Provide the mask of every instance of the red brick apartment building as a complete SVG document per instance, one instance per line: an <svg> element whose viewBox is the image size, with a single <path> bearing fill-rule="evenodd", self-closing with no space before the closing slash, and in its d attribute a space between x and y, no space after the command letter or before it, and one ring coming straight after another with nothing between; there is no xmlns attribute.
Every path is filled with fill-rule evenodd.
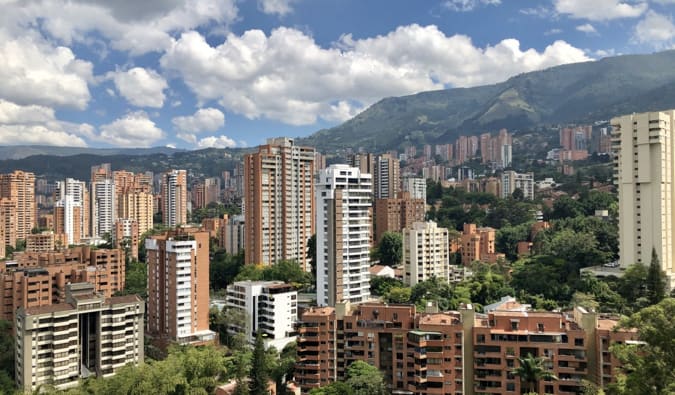
<svg viewBox="0 0 675 395"><path fill-rule="evenodd" d="M582 388L581 379L589 380L601 386L611 382L618 364L608 351L610 344L634 340L635 332L616 332L612 330L618 321L578 308L572 313L559 313L524 311L496 311L486 314L476 314L470 306L457 312L431 313L417 313L414 306L367 303L350 308L347 304L339 304L334 308L327 307L311 309L304 313L298 325L298 357L294 378L304 393L337 380L344 380L347 368L353 361L362 360L380 368L392 394L424 395L429 394L477 395L482 394L520 394L520 380L509 372L518 365L517 357L529 354L547 358L547 365L560 380L554 381L540 381L538 389L539 393L578 394Z"/></svg>

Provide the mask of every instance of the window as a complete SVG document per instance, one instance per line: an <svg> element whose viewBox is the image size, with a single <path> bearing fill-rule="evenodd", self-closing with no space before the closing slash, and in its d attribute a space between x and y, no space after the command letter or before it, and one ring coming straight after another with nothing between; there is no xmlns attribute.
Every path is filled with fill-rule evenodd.
<svg viewBox="0 0 675 395"><path fill-rule="evenodd" d="M518 330L519 326L519 321L515 320L511 320L511 330Z"/></svg>

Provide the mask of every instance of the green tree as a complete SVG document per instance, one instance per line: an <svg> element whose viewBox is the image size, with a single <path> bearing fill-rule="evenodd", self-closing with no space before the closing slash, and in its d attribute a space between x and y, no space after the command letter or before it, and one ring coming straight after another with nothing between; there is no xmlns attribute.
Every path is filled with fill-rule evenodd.
<svg viewBox="0 0 675 395"><path fill-rule="evenodd" d="M250 381L249 387L251 395L267 395L268 381L270 377L270 369L268 357L265 351L264 342L262 332L258 332L256 338L253 351L250 374L249 373Z"/></svg>
<svg viewBox="0 0 675 395"><path fill-rule="evenodd" d="M644 308L621 322L620 327L637 329L638 338L645 344L619 344L612 346L611 350L622 363L622 369L625 374L625 382L619 392L623 394L665 395L675 393L675 340L675 298L665 298L660 303Z"/></svg>
<svg viewBox="0 0 675 395"><path fill-rule="evenodd" d="M310 390L309 395L353 395L354 391L348 383L344 382L334 382L330 384L330 385Z"/></svg>
<svg viewBox="0 0 675 395"><path fill-rule="evenodd" d="M276 362L272 370L271 375L274 381L275 381L277 394L284 394L285 390L284 385L287 380L293 377L294 369L297 356L297 347L296 343L288 343L275 358Z"/></svg>
<svg viewBox="0 0 675 395"><path fill-rule="evenodd" d="M404 286L403 282L395 278L384 276L371 276L370 283L370 288L371 294L378 296L383 296L393 287L402 287Z"/></svg>
<svg viewBox="0 0 675 395"><path fill-rule="evenodd" d="M578 202L567 195L565 195L554 201L553 208L550 219L572 218L580 216L584 214L584 207Z"/></svg>
<svg viewBox="0 0 675 395"><path fill-rule="evenodd" d="M667 282L665 274L662 270L659 258L654 247L652 249L652 254L650 264L648 268L646 282L646 295L647 299L650 304L656 304L662 300L666 296Z"/></svg>
<svg viewBox="0 0 675 395"><path fill-rule="evenodd" d="M411 293L411 288L407 287L392 287L385 293L384 298L387 303L398 304L403 304L410 303Z"/></svg>
<svg viewBox="0 0 675 395"><path fill-rule="evenodd" d="M539 380L557 380L557 377L544 366L544 358L534 357L529 352L526 357L518 357L518 366L512 370L512 375L519 377L521 384L521 393L528 392L536 392Z"/></svg>
<svg viewBox="0 0 675 395"><path fill-rule="evenodd" d="M209 266L210 286L212 290L217 292L226 288L229 284L233 282L235 278L244 266L244 256L243 251L238 254L234 255L228 253L223 250L219 250L214 253Z"/></svg>
<svg viewBox="0 0 675 395"><path fill-rule="evenodd" d="M352 389L354 395L386 395L388 393L383 376L379 369L363 361L358 360L352 363L347 370L347 383Z"/></svg>
<svg viewBox="0 0 675 395"><path fill-rule="evenodd" d="M145 299L147 298L147 264L135 261L131 261L126 265L125 276L126 276L124 289L120 292L117 293L120 295L136 294Z"/></svg>
<svg viewBox="0 0 675 395"><path fill-rule="evenodd" d="M516 188L512 194L511 197L515 200L519 201L523 201L525 198L523 190L520 188Z"/></svg>
<svg viewBox="0 0 675 395"><path fill-rule="evenodd" d="M14 377L15 367L14 352L15 345L14 338L12 334L12 322L5 320L0 320L0 393L5 393L10 394L14 392Z"/></svg>
<svg viewBox="0 0 675 395"><path fill-rule="evenodd" d="M396 266L401 263L402 255L402 235L397 232L390 232L388 231L383 234L377 248L377 256L381 264L389 266Z"/></svg>
<svg viewBox="0 0 675 395"><path fill-rule="evenodd" d="M314 234L308 239L307 246L307 257L309 260L311 267L312 284L316 285L316 281L317 273L316 274L317 266L317 247L316 234Z"/></svg>
<svg viewBox="0 0 675 395"><path fill-rule="evenodd" d="M532 222L527 222L522 224L514 226L505 226L496 231L496 237L495 246L498 251L504 253L507 259L512 261L517 259L517 246L519 241L527 241L530 236L530 230Z"/></svg>

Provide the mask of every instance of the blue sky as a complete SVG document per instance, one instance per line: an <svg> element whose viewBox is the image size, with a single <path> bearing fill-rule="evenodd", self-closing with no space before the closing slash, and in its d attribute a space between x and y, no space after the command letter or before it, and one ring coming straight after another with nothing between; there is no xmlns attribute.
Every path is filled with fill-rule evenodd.
<svg viewBox="0 0 675 395"><path fill-rule="evenodd" d="M646 53L673 48L675 29L672 18L675 0L249 0L0 0L0 65L0 145L33 144L103 147L143 147L167 145L184 148L255 146L274 136L305 136L317 130L343 122L383 97L405 95L427 90L497 83L515 74L573 62L588 61L619 54Z"/></svg>

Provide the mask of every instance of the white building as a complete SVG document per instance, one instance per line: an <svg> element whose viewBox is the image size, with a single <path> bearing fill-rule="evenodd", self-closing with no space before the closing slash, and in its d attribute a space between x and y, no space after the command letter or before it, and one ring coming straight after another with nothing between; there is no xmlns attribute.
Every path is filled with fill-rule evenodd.
<svg viewBox="0 0 675 395"><path fill-rule="evenodd" d="M624 268L635 263L649 264L654 248L664 271L670 280L670 288L675 287L675 272L673 250L675 239L673 217L675 215L673 193L675 185L675 162L672 157L675 153L674 122L675 110L635 114L615 118L611 121L612 127L612 149L615 156L614 179L618 188L619 208L619 234L620 266Z"/></svg>
<svg viewBox="0 0 675 395"><path fill-rule="evenodd" d="M144 357L144 315L145 303L136 295L131 295L108 298L94 291L94 286L88 283L75 283L66 285L66 299L64 303L38 307L19 308L17 312L15 353L16 365L16 381L19 388L28 392L36 391L41 386L53 385L57 390L78 386L79 380L90 376L109 377L128 364L142 364Z"/></svg>
<svg viewBox="0 0 675 395"><path fill-rule="evenodd" d="M517 173L514 171L506 171L502 174L501 183L501 197L506 198L510 197L516 189L520 189L523 193L525 199L534 200L534 177L533 173Z"/></svg>
<svg viewBox="0 0 675 395"><path fill-rule="evenodd" d="M426 195L427 183L426 179L417 177L407 177L403 179L402 186L403 191L406 191L410 193L411 198L416 199L423 199L426 203Z"/></svg>
<svg viewBox="0 0 675 395"><path fill-rule="evenodd" d="M258 331L262 332L265 336L266 347L273 346L280 351L288 344L295 341L295 332L294 325L297 320L297 293L291 285L282 282L272 281L239 281L227 286L227 308L241 309L246 315L246 328L231 327L232 330L244 332L249 342L253 344Z"/></svg>
<svg viewBox="0 0 675 395"><path fill-rule="evenodd" d="M116 218L116 201L114 180L110 179L104 179L106 180L94 182L90 185L92 190L91 195L92 200L91 205L92 214L91 218L92 226L92 236L97 236L101 237L106 233L112 234L114 227L114 222Z"/></svg>
<svg viewBox="0 0 675 395"><path fill-rule="evenodd" d="M87 197L85 182L66 177L66 180L57 182L56 193L55 197L56 199L55 207L62 209L60 221L62 222L62 231L67 235L67 244L73 244L80 241L79 239L87 234L88 224L87 225L88 214L86 210L89 206L86 201Z"/></svg>
<svg viewBox="0 0 675 395"><path fill-rule="evenodd" d="M317 290L317 303L321 306L332 306L340 302L357 303L367 301L370 297L370 277L369 268L372 226L372 175L362 174L359 169L345 165L333 165L320 172L316 190Z"/></svg>
<svg viewBox="0 0 675 395"><path fill-rule="evenodd" d="M436 277L446 282L449 281L449 238L448 229L444 228L439 228L435 222L430 221L428 222L417 222L413 223L412 227L404 229L402 233L403 239L403 253L402 259L404 266L403 280L405 284L412 287L419 282L426 281L433 277Z"/></svg>

